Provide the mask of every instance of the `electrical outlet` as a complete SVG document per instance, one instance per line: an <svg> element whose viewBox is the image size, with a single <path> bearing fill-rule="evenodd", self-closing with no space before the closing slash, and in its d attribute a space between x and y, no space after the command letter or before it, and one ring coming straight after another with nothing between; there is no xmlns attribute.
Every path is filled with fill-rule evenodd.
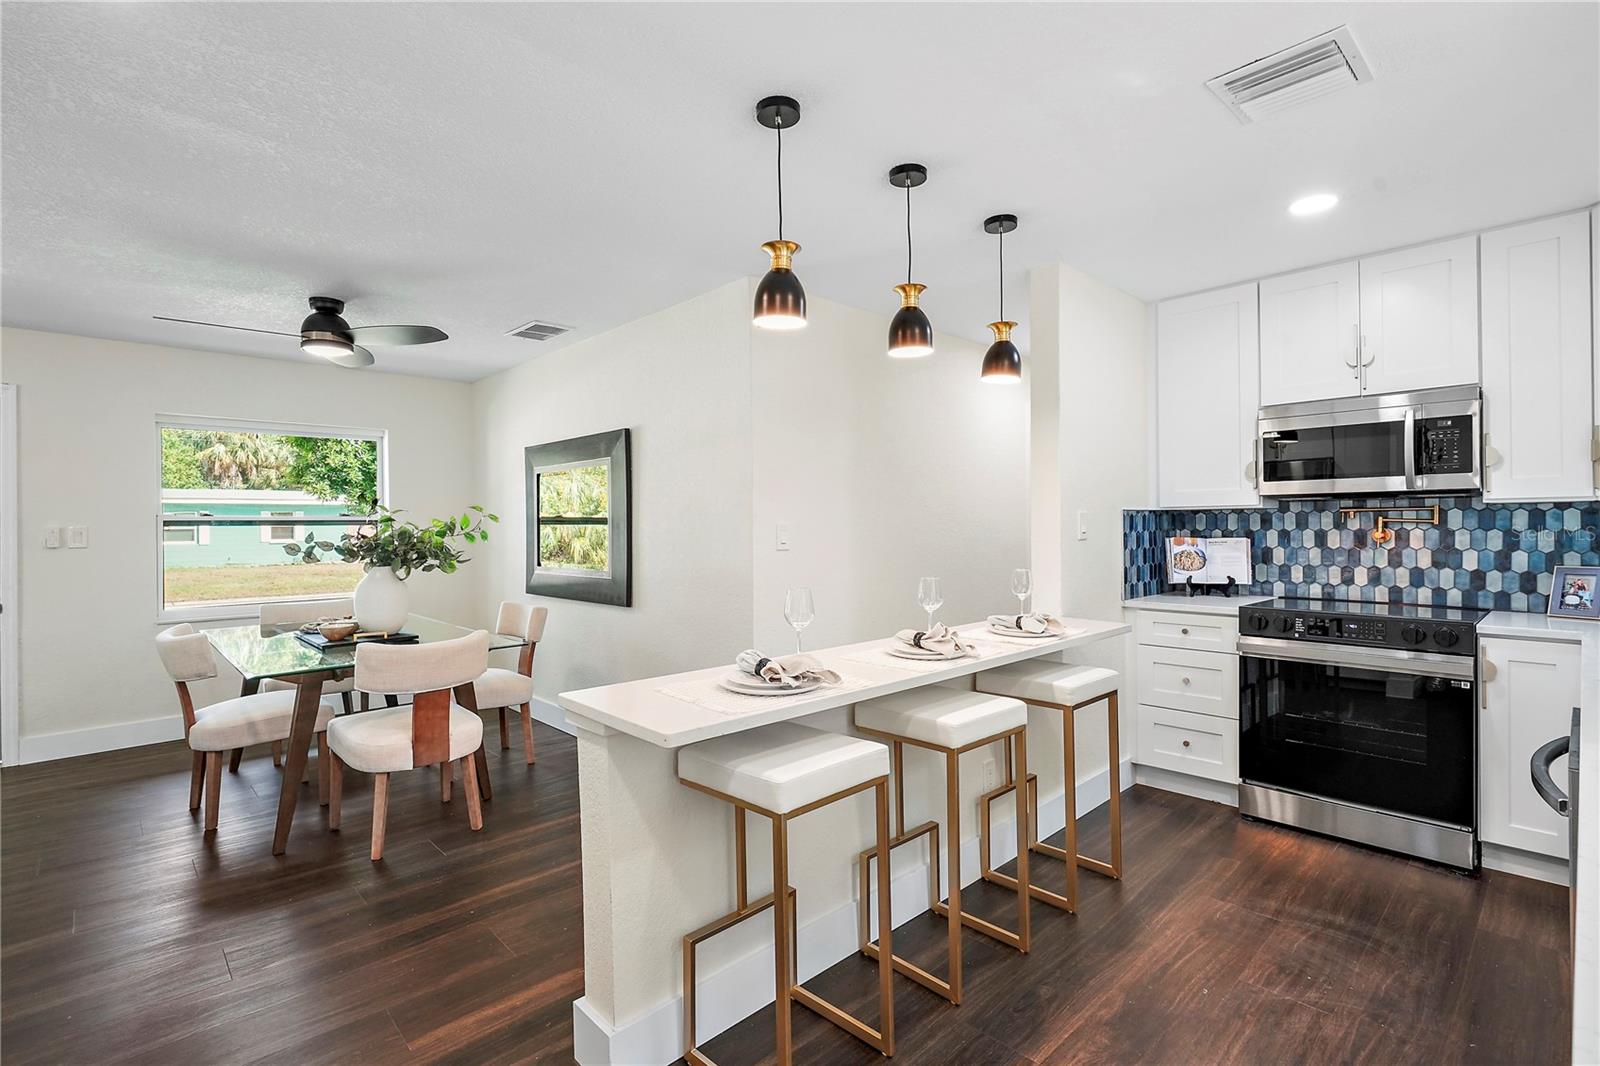
<svg viewBox="0 0 1600 1066"><path fill-rule="evenodd" d="M67 548L72 549L83 549L88 547L88 536L87 527L82 525L67 526Z"/></svg>
<svg viewBox="0 0 1600 1066"><path fill-rule="evenodd" d="M44 530L44 547L47 549L59 549L62 545L62 530L60 526L46 526Z"/></svg>
<svg viewBox="0 0 1600 1066"><path fill-rule="evenodd" d="M990 758L983 762L983 790L986 794L998 787L996 759Z"/></svg>

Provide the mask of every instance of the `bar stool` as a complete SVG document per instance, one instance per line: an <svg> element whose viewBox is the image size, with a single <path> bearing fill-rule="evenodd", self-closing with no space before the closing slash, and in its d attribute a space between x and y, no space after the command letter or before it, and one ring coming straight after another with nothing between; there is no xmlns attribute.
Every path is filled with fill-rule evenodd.
<svg viewBox="0 0 1600 1066"><path fill-rule="evenodd" d="M737 909L684 936L685 1060L698 1066L716 1065L695 1047L695 949L700 942L772 907L774 914L777 1062L787 1066L792 1055L791 1001L800 1003L887 1056L893 1054L892 968L879 960L880 1030L876 1030L798 984L795 969L797 926L794 889L788 885L788 824L799 816L871 788L876 792L876 853L879 857L878 910L886 950L891 923L888 861L888 749L875 742L783 722L686 746L678 752L678 775L682 784L733 805L737 872ZM748 900L745 812L761 814L772 821L772 893L753 902Z"/></svg>
<svg viewBox="0 0 1600 1066"><path fill-rule="evenodd" d="M1029 839L1029 849L1065 862L1067 867L1065 896L1031 884L1028 890L1035 898L1073 914L1077 908L1078 866L1117 880L1122 877L1122 850L1120 804L1120 757L1117 692L1121 675L1113 669L1046 662L1021 662L984 671L975 676L976 691L1012 697L1028 704L1062 711L1065 820L1065 849L1038 841L1036 832ZM1077 852L1075 777L1075 711L1101 700L1106 702L1108 731L1110 799L1110 863ZM1038 806L1037 777L1020 767L1015 774L1008 756L1004 784L980 798L980 824L987 829L992 801L1015 788L1020 773L1025 781L1033 820L1029 823L1036 831ZM980 862L984 879L1017 889L1019 880L991 869L986 832L980 836Z"/></svg>
<svg viewBox="0 0 1600 1066"><path fill-rule="evenodd" d="M892 968L959 1006L962 996L961 930L965 925L1027 953L1031 944L1029 894L1020 893L1018 927L1015 932L963 911L961 903L959 754L994 742L1005 742L1008 766L1014 754L1019 773L1026 774L1026 706L1016 698L927 686L863 702L856 706L855 723L859 731L890 744L896 820L887 851L927 835L931 842L929 870L930 907L947 920L949 980L945 982L891 951ZM905 826L903 748L906 743L945 755L948 905L941 905L938 880L939 823L932 819L908 831ZM862 900L859 915L861 950L869 957L881 959L882 951L870 942L866 886L872 851L861 852ZM1028 839L1026 803L1018 790L1016 808L1019 841ZM1028 850L1019 849L1017 882L1028 886ZM984 838L981 850L987 853L987 818L979 826Z"/></svg>

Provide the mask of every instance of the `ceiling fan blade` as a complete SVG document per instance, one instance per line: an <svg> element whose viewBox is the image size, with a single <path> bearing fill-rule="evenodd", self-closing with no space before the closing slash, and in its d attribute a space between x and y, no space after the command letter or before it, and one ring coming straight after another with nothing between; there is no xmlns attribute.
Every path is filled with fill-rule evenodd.
<svg viewBox="0 0 1600 1066"><path fill-rule="evenodd" d="M156 320L187 324L191 324L274 335L292 337L300 337L299 333L290 333L215 323L161 316L151 316Z"/></svg>
<svg viewBox="0 0 1600 1066"><path fill-rule="evenodd" d="M360 368L372 365L375 361L374 356L365 347L355 346L352 352L346 355L324 357L331 363L348 368Z"/></svg>
<svg viewBox="0 0 1600 1066"><path fill-rule="evenodd" d="M353 338L360 343L383 345L414 345L432 343L448 339L448 335L435 327L420 325L379 325L355 327L351 331Z"/></svg>

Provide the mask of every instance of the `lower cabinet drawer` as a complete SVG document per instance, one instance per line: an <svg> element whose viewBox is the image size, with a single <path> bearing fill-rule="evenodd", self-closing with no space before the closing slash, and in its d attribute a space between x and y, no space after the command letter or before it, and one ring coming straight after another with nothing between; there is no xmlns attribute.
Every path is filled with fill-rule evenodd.
<svg viewBox="0 0 1600 1066"><path fill-rule="evenodd" d="M1239 659L1237 654L1140 645L1137 649L1138 698L1141 703L1234 719L1238 717Z"/></svg>
<svg viewBox="0 0 1600 1066"><path fill-rule="evenodd" d="M1137 708L1138 763L1227 783L1238 783L1238 724L1235 720L1160 707L1141 705Z"/></svg>

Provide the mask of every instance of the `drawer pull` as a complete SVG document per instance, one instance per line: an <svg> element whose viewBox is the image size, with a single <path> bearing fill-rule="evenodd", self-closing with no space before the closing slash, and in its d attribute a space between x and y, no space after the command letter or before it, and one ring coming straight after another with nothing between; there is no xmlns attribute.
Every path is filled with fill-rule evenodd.
<svg viewBox="0 0 1600 1066"><path fill-rule="evenodd" d="M1187 740L1182 740L1182 746L1186 748L1191 747L1191 741Z"/></svg>
<svg viewBox="0 0 1600 1066"><path fill-rule="evenodd" d="M1181 635L1189 635L1190 631L1186 626L1181 629Z"/></svg>
<svg viewBox="0 0 1600 1066"><path fill-rule="evenodd" d="M1191 679L1186 676L1181 679L1183 685L1187 686L1191 684Z"/></svg>

